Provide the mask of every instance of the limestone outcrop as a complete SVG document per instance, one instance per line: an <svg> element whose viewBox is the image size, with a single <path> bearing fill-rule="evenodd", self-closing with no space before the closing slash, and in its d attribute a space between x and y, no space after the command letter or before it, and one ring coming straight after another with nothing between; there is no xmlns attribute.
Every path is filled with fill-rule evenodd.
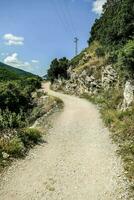
<svg viewBox="0 0 134 200"><path fill-rule="evenodd" d="M133 92L134 90L134 85L133 85L131 80L123 81L120 84L119 75L115 68L111 65L99 66L98 68L95 66L86 65L86 68L81 69L83 70L78 70L78 67L74 68L70 66L67 73L68 73L68 80L61 79L55 80L54 85L53 83L52 88L55 90L61 90L66 93L80 96L86 93L86 94L91 95L96 95L102 92L108 91L116 86L117 89L119 84L122 85L122 103L121 101L119 105L116 106L121 110L125 110L130 107L133 102L134 98ZM90 59L87 55L82 59L82 63L86 62ZM112 97L112 92L111 95Z"/></svg>

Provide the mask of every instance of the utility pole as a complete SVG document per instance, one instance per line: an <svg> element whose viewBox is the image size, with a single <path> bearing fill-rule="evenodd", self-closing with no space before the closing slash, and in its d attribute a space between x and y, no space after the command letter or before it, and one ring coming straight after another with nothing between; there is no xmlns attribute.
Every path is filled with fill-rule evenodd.
<svg viewBox="0 0 134 200"><path fill-rule="evenodd" d="M78 51L78 43L79 39L76 37L74 38L75 48L75 54L77 57Z"/></svg>

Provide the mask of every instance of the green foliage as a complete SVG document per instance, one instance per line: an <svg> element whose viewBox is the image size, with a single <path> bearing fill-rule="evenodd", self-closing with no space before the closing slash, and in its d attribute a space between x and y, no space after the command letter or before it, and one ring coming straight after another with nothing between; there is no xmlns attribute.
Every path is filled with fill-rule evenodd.
<svg viewBox="0 0 134 200"><path fill-rule="evenodd" d="M31 97L29 93L22 88L20 83L18 82L8 82L6 83L1 83L0 86L0 99L1 99L0 103L0 107L3 111L4 110L8 108L8 109L13 112L19 113L20 109L22 109L24 111L31 107Z"/></svg>
<svg viewBox="0 0 134 200"><path fill-rule="evenodd" d="M120 65L126 68L127 69L131 70L129 71L134 71L134 40L130 40L130 42L129 40L120 51L119 53L118 60L119 65Z"/></svg>
<svg viewBox="0 0 134 200"><path fill-rule="evenodd" d="M21 111L19 111L21 112L17 114L14 112L12 112L7 109L3 111L1 109L0 112L0 129L3 130L1 129L13 128L17 128L22 127L26 125L25 115L26 114Z"/></svg>
<svg viewBox="0 0 134 200"><path fill-rule="evenodd" d="M4 81L17 80L29 78L30 77L37 78L39 77L28 72L15 68L0 62L0 81Z"/></svg>
<svg viewBox="0 0 134 200"><path fill-rule="evenodd" d="M71 66L73 67L71 68L78 66L79 62L83 57L84 55L84 53L86 50L87 49L83 50L80 54L76 56L72 59L71 60L69 64Z"/></svg>
<svg viewBox="0 0 134 200"><path fill-rule="evenodd" d="M36 144L41 141L41 138L42 136L40 131L36 129L30 128L26 128L24 129L6 129L6 130L4 134L7 137L0 137L0 159L3 159L2 152L8 153L9 157L20 157L24 155L25 155L26 151L32 146ZM1 166L1 162L0 164Z"/></svg>
<svg viewBox="0 0 134 200"><path fill-rule="evenodd" d="M17 128L25 126L26 122L26 114L30 108L31 110L33 106L32 92L41 87L41 78L30 73L9 66L2 63L0 63L0 129L9 128Z"/></svg>
<svg viewBox="0 0 134 200"><path fill-rule="evenodd" d="M40 89L41 87L41 81L42 79L38 77L30 77L26 79L21 81L21 86L24 91L28 93L30 93L34 91L36 90L34 89Z"/></svg>
<svg viewBox="0 0 134 200"><path fill-rule="evenodd" d="M121 105L123 97L122 98L123 92L122 88L115 89L109 89L109 90L105 92L103 91L99 94L95 96L95 95L90 96L86 94L83 95L83 97L99 105L102 118L107 127L109 127L112 133L111 134L112 139L116 142L119 148L118 152L121 156L124 162L124 166L126 173L126 174L132 184L134 180L134 129L134 106L133 104L132 108L125 111L124 112L119 109L120 104Z"/></svg>
<svg viewBox="0 0 134 200"><path fill-rule="evenodd" d="M115 50L113 51L112 51L107 54L106 55L106 60L107 64L112 64L117 63L118 59L118 52L119 51Z"/></svg>
<svg viewBox="0 0 134 200"><path fill-rule="evenodd" d="M52 82L56 79L61 78L65 78L66 80L67 76L67 70L69 66L68 64L69 62L67 58L64 57L58 60L57 58L53 60L50 66L50 70L49 68L47 75L49 80Z"/></svg>
<svg viewBox="0 0 134 200"><path fill-rule="evenodd" d="M11 129L7 129L6 132L8 133L7 136L8 137L0 137L0 157L2 157L2 152L4 152L8 154L9 156L14 157L20 157L24 155L27 149L29 149L31 145L37 144L37 143L41 141L41 138L42 136L40 131L36 129L30 128L27 128L23 129L19 129L12 131Z"/></svg>
<svg viewBox="0 0 134 200"><path fill-rule="evenodd" d="M18 156L22 155L24 150L24 146L20 139L18 137L14 137L14 138L10 140L6 148L7 153L8 153L16 157L17 156Z"/></svg>
<svg viewBox="0 0 134 200"><path fill-rule="evenodd" d="M10 157L20 157L24 155L27 149L29 149L30 144L35 144L41 137L40 132L36 130L32 130L24 129L23 135L20 129L26 127L29 123L30 114L35 104L33 100L33 96L32 92L41 87L41 83L42 79L39 77L32 74L16 68L11 67L0 62L0 170L8 163L10 162Z"/></svg>
<svg viewBox="0 0 134 200"><path fill-rule="evenodd" d="M104 48L100 47L101 48L97 48L95 51L97 57L104 57L105 55L105 53Z"/></svg>
<svg viewBox="0 0 134 200"><path fill-rule="evenodd" d="M24 146L21 140L21 139L16 136L10 139L8 138L2 138L0 141L0 149L4 152L5 152L14 157L18 157L23 155L24 150Z"/></svg>
<svg viewBox="0 0 134 200"><path fill-rule="evenodd" d="M126 43L126 41L134 36L134 22L133 24L134 18L133 14L134 12L134 1L132 0L107 0L107 1L103 8L103 12L100 18L96 20L91 30L91 36L88 42L89 42L89 44L95 40L97 40L103 45L107 47L107 49L110 48L110 50L114 48L114 49L118 48L124 44Z"/></svg>
<svg viewBox="0 0 134 200"><path fill-rule="evenodd" d="M38 78L28 78L24 80L12 81L4 82L0 82L0 109L4 110L8 108L9 110L13 112L18 113L20 112L20 110L26 111L30 108L32 107L32 97L31 93L35 90L40 88L41 86L41 80Z"/></svg>
<svg viewBox="0 0 134 200"><path fill-rule="evenodd" d="M25 128L27 129L20 130L19 134L19 138L20 137L22 142L23 142L25 146L28 146L30 144L37 144L41 139L41 135L40 131L34 128Z"/></svg>

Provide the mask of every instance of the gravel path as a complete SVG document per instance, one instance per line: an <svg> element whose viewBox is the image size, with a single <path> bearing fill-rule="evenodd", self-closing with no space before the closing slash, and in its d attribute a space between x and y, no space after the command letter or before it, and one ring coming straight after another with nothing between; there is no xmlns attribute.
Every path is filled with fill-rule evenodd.
<svg viewBox="0 0 134 200"><path fill-rule="evenodd" d="M0 199L3 200L115 200L126 199L125 184L120 159L115 155L116 147L111 142L109 138L109 132L103 125L102 121L96 107L85 100L75 97L49 91L49 93L61 98L64 101L65 105L64 111L58 114L47 137L47 144L43 144L34 148L24 160L20 160L14 163L2 177L0 191ZM48 85L43 86L48 89Z"/></svg>

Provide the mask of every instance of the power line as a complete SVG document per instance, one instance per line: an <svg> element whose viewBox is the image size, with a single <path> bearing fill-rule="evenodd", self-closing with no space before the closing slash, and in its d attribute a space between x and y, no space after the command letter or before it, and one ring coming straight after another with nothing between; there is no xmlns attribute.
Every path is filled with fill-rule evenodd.
<svg viewBox="0 0 134 200"><path fill-rule="evenodd" d="M67 15L69 19L71 27L72 27L73 33L74 33L76 37L77 33L76 35L76 27L75 27L72 15L69 5L69 4L66 0L62 0L66 3L66 8L64 3L64 7L67 12Z"/></svg>
<svg viewBox="0 0 134 200"><path fill-rule="evenodd" d="M68 28L68 30L70 31L70 35L71 33L73 38L74 36L74 34L72 29L71 28L70 24L70 20L68 20L68 16L66 12L65 3L64 5L64 0L59 0L58 2L60 3L58 4L60 9L62 13L63 18L65 23Z"/></svg>
<svg viewBox="0 0 134 200"><path fill-rule="evenodd" d="M54 6L56 11L56 15L58 16L60 22L65 30L71 37L72 38L74 38L75 48L75 55L79 54L78 53L78 43L79 39L75 36L77 36L75 27L73 21L69 6L70 5L66 3L68 2L65 3L66 0L58 0L58 3L57 0L53 0Z"/></svg>
<svg viewBox="0 0 134 200"><path fill-rule="evenodd" d="M57 1L55 0L53 0L53 2L55 9L57 17L59 20L59 22L62 26L66 33L67 32L70 34L68 30L68 27L66 25L64 20L62 16L59 8L57 4Z"/></svg>
<svg viewBox="0 0 134 200"><path fill-rule="evenodd" d="M66 2L68 1L62 0L53 0L55 9L56 9L56 13L62 25L69 34L73 36L72 37L76 36L76 32L72 17L69 6L70 5Z"/></svg>
<svg viewBox="0 0 134 200"><path fill-rule="evenodd" d="M73 34L72 36L72 32L70 32L68 24L65 18L65 14L63 12L61 7L58 3L57 0L53 0L54 5L56 13L57 16L61 24L65 31L65 32L69 33L67 34L71 36L72 39Z"/></svg>
<svg viewBox="0 0 134 200"><path fill-rule="evenodd" d="M70 13L68 7L67 1L61 0L59 0L59 1L61 8L62 11L66 22L70 31L71 32L73 37L76 35L74 29L72 19L70 15ZM66 5L65 3L66 1Z"/></svg>

